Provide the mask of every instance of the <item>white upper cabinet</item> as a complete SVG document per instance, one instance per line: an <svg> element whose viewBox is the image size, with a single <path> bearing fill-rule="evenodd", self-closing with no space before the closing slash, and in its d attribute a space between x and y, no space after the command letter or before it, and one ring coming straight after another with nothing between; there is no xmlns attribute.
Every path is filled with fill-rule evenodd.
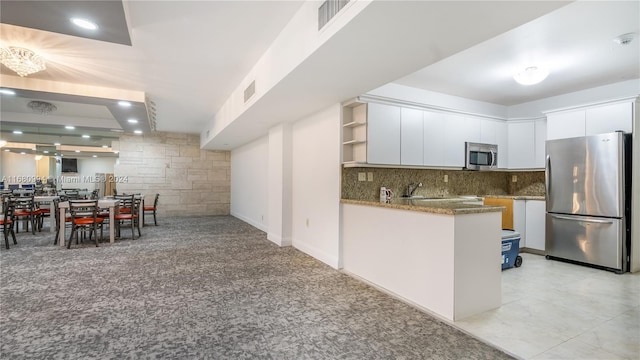
<svg viewBox="0 0 640 360"><path fill-rule="evenodd" d="M482 118L466 116L465 119L465 124L463 129L465 141L478 143L482 142L481 138Z"/></svg>
<svg viewBox="0 0 640 360"><path fill-rule="evenodd" d="M545 119L540 119L535 121L535 142L534 149L535 153L534 168L544 168L546 160L546 144L547 128Z"/></svg>
<svg viewBox="0 0 640 360"><path fill-rule="evenodd" d="M480 130L480 143L494 144L498 145L498 168L507 168L508 151L507 132L507 123L503 121L485 119L481 119L480 122L481 127Z"/></svg>
<svg viewBox="0 0 640 360"><path fill-rule="evenodd" d="M371 164L378 164L399 165L401 148L400 144L401 134L401 107L375 103L368 103L368 109L367 132L367 162Z"/></svg>
<svg viewBox="0 0 640 360"><path fill-rule="evenodd" d="M549 140L576 137L585 135L585 123L586 113L584 109L575 111L551 114L547 115L547 140Z"/></svg>
<svg viewBox="0 0 640 360"><path fill-rule="evenodd" d="M612 132L620 130L626 133L632 133L632 128L633 110L631 101L626 103L619 103L593 108L586 109L585 135L592 135Z"/></svg>
<svg viewBox="0 0 640 360"><path fill-rule="evenodd" d="M509 169L518 169L535 168L535 122L531 121L526 122L517 122L508 124L508 137Z"/></svg>
<svg viewBox="0 0 640 360"><path fill-rule="evenodd" d="M424 165L423 155L424 157L424 123L423 118L424 111L410 108L401 108L401 142L400 163L403 165L415 165L420 166Z"/></svg>
<svg viewBox="0 0 640 360"><path fill-rule="evenodd" d="M444 145L446 141L444 134L444 125L442 115L443 114L429 111L424 111L424 129L423 162L425 166L445 166L443 152L444 154Z"/></svg>
<svg viewBox="0 0 640 360"><path fill-rule="evenodd" d="M633 102L623 102L556 113L551 113L547 115L547 140L575 137L613 132L620 130L628 133L632 132L633 116Z"/></svg>
<svg viewBox="0 0 640 360"><path fill-rule="evenodd" d="M468 141L469 132L464 128L468 125L467 120L464 116L456 114L440 114L443 122L443 126L444 130L441 134L445 140L443 147L443 158L444 166L460 167L464 167L465 163L465 142Z"/></svg>

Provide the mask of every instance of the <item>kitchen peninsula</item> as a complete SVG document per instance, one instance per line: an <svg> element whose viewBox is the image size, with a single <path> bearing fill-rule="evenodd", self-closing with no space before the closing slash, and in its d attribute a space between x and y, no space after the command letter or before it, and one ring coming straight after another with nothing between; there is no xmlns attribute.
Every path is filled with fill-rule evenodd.
<svg viewBox="0 0 640 360"><path fill-rule="evenodd" d="M342 199L341 203L343 226L342 240L343 268L345 272L427 311L452 321L499 307L501 303L501 213L504 207L471 204L463 199L429 200L395 200L390 203L382 203L374 201Z"/></svg>

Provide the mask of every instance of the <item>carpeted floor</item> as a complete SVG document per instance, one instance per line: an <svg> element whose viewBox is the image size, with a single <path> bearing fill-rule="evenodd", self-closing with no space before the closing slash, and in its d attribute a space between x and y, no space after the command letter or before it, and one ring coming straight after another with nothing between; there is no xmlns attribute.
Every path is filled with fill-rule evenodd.
<svg viewBox="0 0 640 360"><path fill-rule="evenodd" d="M118 240L115 245L103 244L97 248L89 243L72 246L71 250L53 247L51 233L18 234L18 245L0 249L0 359L136 359L140 358L177 359L505 359L510 357L438 320L329 267L292 247L280 248L266 240L266 234L235 218L221 216L161 220L160 226L145 226L142 238Z"/></svg>

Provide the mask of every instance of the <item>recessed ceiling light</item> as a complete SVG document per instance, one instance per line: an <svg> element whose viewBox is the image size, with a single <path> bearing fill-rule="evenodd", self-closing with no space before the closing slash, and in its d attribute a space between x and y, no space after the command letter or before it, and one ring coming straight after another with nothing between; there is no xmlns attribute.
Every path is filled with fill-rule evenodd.
<svg viewBox="0 0 640 360"><path fill-rule="evenodd" d="M26 152L20 152L21 156L22 155L26 154Z"/></svg>
<svg viewBox="0 0 640 360"><path fill-rule="evenodd" d="M102 145L102 148L108 148L108 145Z"/></svg>
<svg viewBox="0 0 640 360"><path fill-rule="evenodd" d="M0 90L0 94L9 95L14 95L16 94L15 91L8 89L3 88L1 89Z"/></svg>
<svg viewBox="0 0 640 360"><path fill-rule="evenodd" d="M55 145L53 146L59 146L62 144L57 142L53 144Z"/></svg>
<svg viewBox="0 0 640 360"><path fill-rule="evenodd" d="M8 149L3 150L6 152L10 152L12 150Z"/></svg>
<svg viewBox="0 0 640 360"><path fill-rule="evenodd" d="M80 150L75 150L76 153L80 153Z"/></svg>
<svg viewBox="0 0 640 360"><path fill-rule="evenodd" d="M114 154L118 154L120 152L118 151L113 151Z"/></svg>
<svg viewBox="0 0 640 360"><path fill-rule="evenodd" d="M97 30L98 28L97 24L86 19L80 18L71 18L70 21L75 25L84 29L91 30Z"/></svg>
<svg viewBox="0 0 640 360"><path fill-rule="evenodd" d="M91 156L94 158L95 158L99 157L96 155Z"/></svg>
<svg viewBox="0 0 640 360"><path fill-rule="evenodd" d="M64 129L73 130L75 129L75 126L68 125L64 127L66 128Z"/></svg>
<svg viewBox="0 0 640 360"><path fill-rule="evenodd" d="M138 123L138 120L136 119L131 118L127 120L129 123L134 124Z"/></svg>
<svg viewBox="0 0 640 360"><path fill-rule="evenodd" d="M14 129L13 134L19 135L23 134L23 132L19 130L15 130Z"/></svg>
<svg viewBox="0 0 640 360"><path fill-rule="evenodd" d="M135 130L134 133L137 134L141 134L144 133L140 130Z"/></svg>
<svg viewBox="0 0 640 360"><path fill-rule="evenodd" d="M84 134L83 133L82 138L90 138L90 135Z"/></svg>
<svg viewBox="0 0 640 360"><path fill-rule="evenodd" d="M30 149L33 151L34 151L38 150L35 148Z"/></svg>
<svg viewBox="0 0 640 360"><path fill-rule="evenodd" d="M126 101L119 101L118 104L119 106L126 107L130 107L132 104L130 102Z"/></svg>
<svg viewBox="0 0 640 360"><path fill-rule="evenodd" d="M42 152L46 154L47 154L50 152L46 150L44 151Z"/></svg>

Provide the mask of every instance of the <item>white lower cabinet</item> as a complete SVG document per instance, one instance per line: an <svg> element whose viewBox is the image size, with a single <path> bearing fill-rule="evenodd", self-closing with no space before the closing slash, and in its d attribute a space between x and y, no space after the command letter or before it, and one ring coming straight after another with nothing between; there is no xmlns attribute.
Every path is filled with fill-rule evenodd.
<svg viewBox="0 0 640 360"><path fill-rule="evenodd" d="M545 250L545 201L537 200L526 200L526 247L532 249L543 251Z"/></svg>
<svg viewBox="0 0 640 360"><path fill-rule="evenodd" d="M527 248L541 251L545 251L545 214L546 208L544 200L514 200L513 205L513 215L514 229L521 234L520 248Z"/></svg>
<svg viewBox="0 0 640 360"><path fill-rule="evenodd" d="M517 231L521 236L520 240L519 247L522 248L526 247L526 200L513 200L513 230Z"/></svg>

